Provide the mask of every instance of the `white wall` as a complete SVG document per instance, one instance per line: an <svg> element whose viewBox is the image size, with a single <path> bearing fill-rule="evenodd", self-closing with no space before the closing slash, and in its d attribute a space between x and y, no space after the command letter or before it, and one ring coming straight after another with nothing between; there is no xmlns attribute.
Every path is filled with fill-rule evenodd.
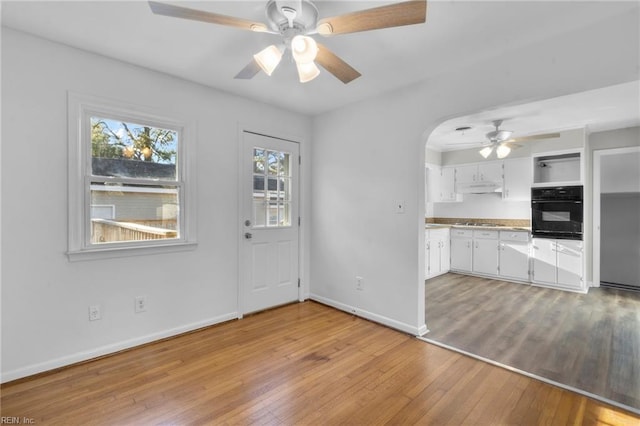
<svg viewBox="0 0 640 426"><path fill-rule="evenodd" d="M211 323L237 317L239 218L237 172L239 123L261 130L270 129L276 135L296 136L303 142L302 153L307 155L311 128L310 118L220 92L168 76L46 41L3 28L2 41L2 380L6 381ZM111 98L172 113L196 122L198 248L189 252L70 263L67 259L67 90ZM133 301L135 295L148 295L148 310L143 314L134 314ZM102 321L88 322L88 305L102 304ZM303 189L308 192L308 174L303 168ZM310 209L308 200L302 207L303 215Z"/></svg>
<svg viewBox="0 0 640 426"><path fill-rule="evenodd" d="M459 69L433 79L314 118L313 157L332 160L315 162L312 172L312 206L314 217L311 231L312 281L312 297L407 330L422 331L425 325L423 260L425 143L431 130L447 118L463 115L501 105L553 97L638 79L638 16L616 16L603 22L514 51L506 52L504 61L493 58L465 69ZM393 212L394 200L406 200L406 213L399 215ZM355 275L364 276L366 285L364 291L355 290Z"/></svg>

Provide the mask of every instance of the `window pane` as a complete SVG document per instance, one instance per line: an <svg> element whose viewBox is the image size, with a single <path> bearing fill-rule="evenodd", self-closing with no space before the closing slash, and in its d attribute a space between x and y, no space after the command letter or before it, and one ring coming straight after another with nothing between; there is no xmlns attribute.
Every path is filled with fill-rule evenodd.
<svg viewBox="0 0 640 426"><path fill-rule="evenodd" d="M178 226L179 220L178 187L153 186L115 185L99 183L91 183L91 244L99 244L126 241L136 241L179 238ZM105 206L110 206L110 218L105 218Z"/></svg>
<svg viewBox="0 0 640 426"><path fill-rule="evenodd" d="M281 204L280 203L279 216L279 226L290 226L291 224L290 213L290 203L286 202Z"/></svg>
<svg viewBox="0 0 640 426"><path fill-rule="evenodd" d="M254 148L254 152L253 157L254 155L253 166L253 171L254 173L263 174L265 173L265 150L258 148Z"/></svg>
<svg viewBox="0 0 640 426"><path fill-rule="evenodd" d="M280 154L279 152L280 162L279 173L277 173L281 176L290 177L290 154L281 152Z"/></svg>
<svg viewBox="0 0 640 426"><path fill-rule="evenodd" d="M95 176L107 176L148 179L176 180L176 161L178 141L178 131L165 129L110 119L102 117L91 117L91 150L92 154L91 173Z"/></svg>

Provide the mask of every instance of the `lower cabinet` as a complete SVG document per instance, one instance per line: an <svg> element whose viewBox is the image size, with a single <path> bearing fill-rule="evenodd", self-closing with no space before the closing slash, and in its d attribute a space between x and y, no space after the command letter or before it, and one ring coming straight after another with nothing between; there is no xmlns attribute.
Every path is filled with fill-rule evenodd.
<svg viewBox="0 0 640 426"><path fill-rule="evenodd" d="M479 274L496 276L498 273L498 231L488 231L473 231L473 258L472 262L473 266L473 272Z"/></svg>
<svg viewBox="0 0 640 426"><path fill-rule="evenodd" d="M529 232L500 231L499 264L499 276L503 278L524 281L529 281L530 277L529 272L530 268L529 245Z"/></svg>
<svg viewBox="0 0 640 426"><path fill-rule="evenodd" d="M441 229L429 229L425 231L425 278L431 278L445 273L449 271L450 267L449 228L443 228Z"/></svg>
<svg viewBox="0 0 640 426"><path fill-rule="evenodd" d="M531 280L535 283L549 286L578 291L585 291L583 276L583 241L554 239L534 238L532 242L533 275Z"/></svg>
<svg viewBox="0 0 640 426"><path fill-rule="evenodd" d="M451 270L466 272L472 272L473 242L473 231L465 229L452 229L451 232L450 248L451 262L450 266Z"/></svg>

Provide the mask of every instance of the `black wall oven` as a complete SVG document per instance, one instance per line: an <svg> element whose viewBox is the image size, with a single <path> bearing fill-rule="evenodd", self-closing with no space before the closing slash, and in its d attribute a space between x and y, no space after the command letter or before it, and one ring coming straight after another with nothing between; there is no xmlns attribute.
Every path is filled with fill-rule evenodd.
<svg viewBox="0 0 640 426"><path fill-rule="evenodd" d="M583 186L564 186L562 187L535 187L531 189L532 225L532 235L535 237L583 240Z"/></svg>

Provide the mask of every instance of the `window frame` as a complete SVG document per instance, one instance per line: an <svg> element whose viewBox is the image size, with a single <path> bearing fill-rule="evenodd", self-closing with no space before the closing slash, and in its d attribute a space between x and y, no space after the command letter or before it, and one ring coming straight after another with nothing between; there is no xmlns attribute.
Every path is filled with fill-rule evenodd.
<svg viewBox="0 0 640 426"><path fill-rule="evenodd" d="M70 261L98 259L190 250L196 248L195 161L196 156L193 135L195 127L194 123L169 117L170 113L163 112L147 107L89 95L68 92L68 248L67 255ZM178 238L151 240L111 242L107 244L91 244L91 182L110 181L126 184L128 183L175 186L178 191ZM175 181L128 178L108 178L92 176L91 153L91 128L90 119L93 116L130 122L178 131L178 139Z"/></svg>

